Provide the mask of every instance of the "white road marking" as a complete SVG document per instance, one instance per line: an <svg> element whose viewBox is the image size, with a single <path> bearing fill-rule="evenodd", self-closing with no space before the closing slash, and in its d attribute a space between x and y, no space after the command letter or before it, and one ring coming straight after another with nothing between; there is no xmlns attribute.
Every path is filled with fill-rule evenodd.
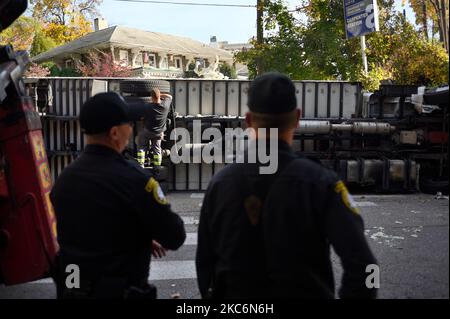
<svg viewBox="0 0 450 319"><path fill-rule="evenodd" d="M184 244L182 245L185 246L196 246L197 244L197 237L198 239L197 233L187 233L186 235L186 239Z"/></svg>
<svg viewBox="0 0 450 319"><path fill-rule="evenodd" d="M377 207L378 205L376 203L370 202L355 202L355 205L358 207Z"/></svg>
<svg viewBox="0 0 450 319"><path fill-rule="evenodd" d="M195 260L188 260L186 261L152 261L151 265L150 274L149 280L155 281L156 280L172 280L189 279L193 279L197 278L196 273Z"/></svg>
<svg viewBox="0 0 450 319"><path fill-rule="evenodd" d="M195 260L171 261L166 261L152 260L151 265L150 275L149 279L153 281L158 280L171 280L192 279L196 279L196 273ZM195 233L188 233L185 242L183 246L196 246L198 238L196 231ZM198 225L199 219L198 217L190 216L182 216L185 225ZM374 202L356 202L357 207L366 207L377 206ZM31 284L53 284L53 279L47 278L35 282L31 282ZM190 198L202 198L203 194L192 194ZM381 234L377 234L377 238Z"/></svg>
<svg viewBox="0 0 450 319"><path fill-rule="evenodd" d="M190 198L195 199L204 199L205 195L204 193L192 193L190 197Z"/></svg>
<svg viewBox="0 0 450 319"><path fill-rule="evenodd" d="M37 281L31 282L29 283L31 284L52 284L55 282L52 279L48 278L40 280Z"/></svg>
<svg viewBox="0 0 450 319"><path fill-rule="evenodd" d="M150 265L150 273L149 280L153 281L158 280L170 280L193 279L197 279L196 273L195 260L187 260L185 261L152 261ZM30 283L33 284L53 284L53 280L48 278L37 281Z"/></svg>
<svg viewBox="0 0 450 319"><path fill-rule="evenodd" d="M181 217L185 225L198 225L199 223L199 218L198 218L191 216L183 216Z"/></svg>
<svg viewBox="0 0 450 319"><path fill-rule="evenodd" d="M151 271L150 280L166 280L189 279L196 278L195 267L195 260L183 261L157 261L153 260L151 263ZM185 242L183 246L197 246L197 233L187 233ZM52 284L54 280L48 278L37 281L30 283L32 284Z"/></svg>
<svg viewBox="0 0 450 319"><path fill-rule="evenodd" d="M352 196L356 199L388 199L403 198L407 198L408 195L373 195L369 194L365 195L358 195L352 194Z"/></svg>

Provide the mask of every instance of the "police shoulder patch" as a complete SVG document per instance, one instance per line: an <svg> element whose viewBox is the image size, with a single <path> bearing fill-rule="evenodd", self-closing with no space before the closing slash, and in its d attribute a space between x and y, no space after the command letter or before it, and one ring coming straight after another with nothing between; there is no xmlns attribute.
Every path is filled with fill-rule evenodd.
<svg viewBox="0 0 450 319"><path fill-rule="evenodd" d="M360 211L355 202L344 183L340 181L335 184L335 189L334 189L336 193L341 195L342 200L344 204L348 209L354 213L359 215Z"/></svg>
<svg viewBox="0 0 450 319"><path fill-rule="evenodd" d="M145 187L146 192L151 193L153 196L156 202L161 205L168 205L168 202L163 191L162 190L158 182L152 177L151 177Z"/></svg>

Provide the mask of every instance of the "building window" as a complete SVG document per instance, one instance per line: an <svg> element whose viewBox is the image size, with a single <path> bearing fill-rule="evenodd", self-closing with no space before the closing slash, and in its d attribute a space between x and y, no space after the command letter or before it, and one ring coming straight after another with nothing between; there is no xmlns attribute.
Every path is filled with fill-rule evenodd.
<svg viewBox="0 0 450 319"><path fill-rule="evenodd" d="M168 69L168 60L167 56L163 56L162 58L161 56L160 65L160 69Z"/></svg>
<svg viewBox="0 0 450 319"><path fill-rule="evenodd" d="M128 66L129 64L128 51L126 50L120 50L119 53L119 62L121 66Z"/></svg>
<svg viewBox="0 0 450 319"><path fill-rule="evenodd" d="M156 67L157 63L156 62L156 54L148 54L148 63L150 67Z"/></svg>
<svg viewBox="0 0 450 319"><path fill-rule="evenodd" d="M69 59L65 61L65 68L69 68L72 69L73 67L73 60Z"/></svg>
<svg viewBox="0 0 450 319"><path fill-rule="evenodd" d="M138 54L137 55L135 59L134 66L135 67L142 67L143 65L143 55L144 54L140 53Z"/></svg>
<svg viewBox="0 0 450 319"><path fill-rule="evenodd" d="M207 68L207 63L206 59L201 58L197 58L195 64L196 62L196 66L198 63L199 67L205 68L206 66Z"/></svg>
<svg viewBox="0 0 450 319"><path fill-rule="evenodd" d="M183 67L182 62L182 58L180 57L176 57L175 59L174 57L175 67L175 68L180 69L184 68Z"/></svg>

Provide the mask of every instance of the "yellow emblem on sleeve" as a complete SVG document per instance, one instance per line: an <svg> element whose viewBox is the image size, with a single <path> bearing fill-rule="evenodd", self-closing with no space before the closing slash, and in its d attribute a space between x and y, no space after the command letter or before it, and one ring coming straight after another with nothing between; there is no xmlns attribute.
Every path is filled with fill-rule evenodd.
<svg viewBox="0 0 450 319"><path fill-rule="evenodd" d="M340 181L336 183L335 188L335 193L340 194L343 202L346 207L356 214L360 214L360 211L355 202L344 183Z"/></svg>
<svg viewBox="0 0 450 319"><path fill-rule="evenodd" d="M155 200L155 201L161 205L167 205L168 203L164 193L161 188L158 182L152 177L148 182L145 188L145 189L148 193L152 193Z"/></svg>

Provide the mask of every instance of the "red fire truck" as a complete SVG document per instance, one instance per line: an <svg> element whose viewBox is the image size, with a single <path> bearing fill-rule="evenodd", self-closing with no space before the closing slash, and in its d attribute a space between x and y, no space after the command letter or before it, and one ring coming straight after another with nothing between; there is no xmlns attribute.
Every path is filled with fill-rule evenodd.
<svg viewBox="0 0 450 319"><path fill-rule="evenodd" d="M0 282L8 285L22 283L40 279L50 274L52 262L58 249L56 238L56 220L49 198L52 182L43 139L39 114L35 110L34 103L30 97L25 96L25 88L22 78L28 59L26 52L14 52L10 45L0 46ZM7 27L27 9L27 0L0 0L0 31Z"/></svg>

